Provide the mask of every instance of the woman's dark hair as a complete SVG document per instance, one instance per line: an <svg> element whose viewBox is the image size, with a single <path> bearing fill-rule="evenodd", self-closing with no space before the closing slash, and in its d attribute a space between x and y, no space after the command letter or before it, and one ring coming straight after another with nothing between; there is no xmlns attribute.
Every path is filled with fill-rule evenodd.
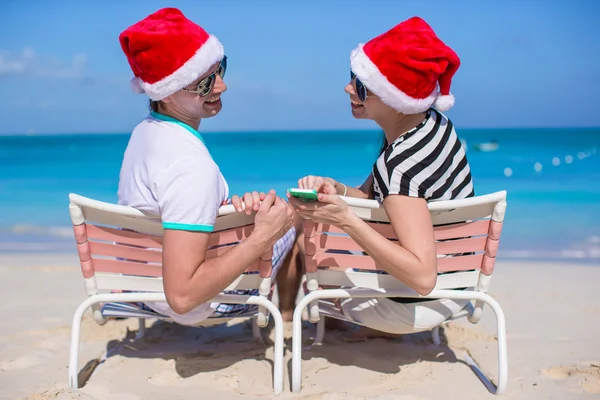
<svg viewBox="0 0 600 400"><path fill-rule="evenodd" d="M387 140L384 133L383 133L382 138L382 144L379 152L377 158L379 158L384 152L387 149L388 145ZM370 199L374 199L374 181L375 177L373 175L372 178L371 184L369 188L369 192L368 194Z"/></svg>
<svg viewBox="0 0 600 400"><path fill-rule="evenodd" d="M148 106L150 110L150 111L157 112L158 112L158 108L160 101L157 101L149 100L149 102Z"/></svg>

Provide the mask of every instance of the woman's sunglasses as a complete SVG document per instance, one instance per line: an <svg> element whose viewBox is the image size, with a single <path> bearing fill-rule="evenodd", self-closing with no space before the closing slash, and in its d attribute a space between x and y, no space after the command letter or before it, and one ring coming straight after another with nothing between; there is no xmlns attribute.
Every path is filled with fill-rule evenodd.
<svg viewBox="0 0 600 400"><path fill-rule="evenodd" d="M361 102L364 102L367 98L367 90L363 83L357 78L355 73L352 71L350 72L351 80L355 80L355 87L357 96Z"/></svg>
<svg viewBox="0 0 600 400"><path fill-rule="evenodd" d="M194 93L201 97L207 96L213 89L214 85L216 81L216 76L219 75L223 79L226 71L227 65L227 58L228 57L224 56L219 65L217 69L211 74L202 79L198 84L196 89L194 90L183 88L183 90L189 92Z"/></svg>

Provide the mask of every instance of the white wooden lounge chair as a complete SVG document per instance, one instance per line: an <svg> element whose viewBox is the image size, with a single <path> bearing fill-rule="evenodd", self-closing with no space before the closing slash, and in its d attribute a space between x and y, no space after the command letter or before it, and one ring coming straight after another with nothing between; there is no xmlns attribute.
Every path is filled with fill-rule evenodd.
<svg viewBox="0 0 600 400"><path fill-rule="evenodd" d="M81 320L85 311L91 306L95 321L102 326L108 317L132 317L141 319L138 335L144 335L144 318L167 318L137 304L137 302L166 301L162 279L162 242L163 228L160 220L151 217L133 208L107 203L71 194L69 206L84 280L89 297L82 302L75 312L73 319L69 367L69 385L73 388L78 388L78 360L80 340ZM258 326L267 326L269 315L274 319L274 373L273 384L275 393L281 393L283 388L283 329L281 313L269 298L271 290L271 261L258 261L230 285L226 290L248 289L259 289L259 296L248 296L221 294L210 301L224 303L258 305L258 309L245 317L256 318L255 336L260 335ZM207 257L211 258L227 252L251 233L254 226L254 216L237 213L231 204L220 208L214 231L211 235ZM264 259L271 260L270 255L265 255Z"/></svg>
<svg viewBox="0 0 600 400"><path fill-rule="evenodd" d="M505 317L500 305L487 293L494 268L506 207L506 191L464 199L428 203L436 237L438 260L438 275L436 287L428 296L421 296L384 271L379 271L373 259L364 252L358 244L340 229L333 226L304 221L306 262L306 274L308 294L298 302L293 317L292 392L301 391L302 333L302 317L303 311L311 322L318 323L315 343L322 343L324 331L323 315L344 320L344 316L335 303L321 300L357 297L406 297L441 298L475 301L471 305L454 315L447 321L467 317L471 323L477 323L481 318L484 304L488 304L495 313L497 324L498 356L498 379L496 390L487 382L489 388L497 394L504 393L507 383L507 357ZM355 213L377 231L391 240L397 240L384 209L377 201L343 197ZM432 331L434 343L440 344L439 326ZM319 285L328 287L318 291ZM471 362L472 367L478 369L477 365ZM484 376L480 369L478 375ZM456 288L468 288L463 291Z"/></svg>

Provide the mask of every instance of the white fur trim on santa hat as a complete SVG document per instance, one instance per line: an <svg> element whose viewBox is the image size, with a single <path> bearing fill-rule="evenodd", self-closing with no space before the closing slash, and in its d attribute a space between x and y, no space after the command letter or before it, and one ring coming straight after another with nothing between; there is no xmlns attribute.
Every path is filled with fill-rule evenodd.
<svg viewBox="0 0 600 400"><path fill-rule="evenodd" d="M178 69L170 75L157 82L151 84L144 82L138 78L133 78L138 80L138 84L149 97L155 101L161 100L170 95L180 90L194 81L203 74L207 72L212 65L224 58L224 50L223 46L215 36L210 35L206 42L197 51L193 56Z"/></svg>
<svg viewBox="0 0 600 400"><path fill-rule="evenodd" d="M404 114L414 114L425 111L430 108L436 98L437 86L427 98L419 99L413 98L400 90L395 86L382 74L374 63L369 58L365 53L363 49L363 44L360 44L357 48L352 51L350 58L352 70L368 89L377 95L382 101L396 110Z"/></svg>
<svg viewBox="0 0 600 400"><path fill-rule="evenodd" d="M133 93L134 92L139 94L144 93L144 89L142 88L140 84L140 80L136 77L133 77L130 82Z"/></svg>
<svg viewBox="0 0 600 400"><path fill-rule="evenodd" d="M443 112L448 110L454 106L455 101L455 97L451 93L447 95L444 95L438 94L433 104L435 108L439 111Z"/></svg>

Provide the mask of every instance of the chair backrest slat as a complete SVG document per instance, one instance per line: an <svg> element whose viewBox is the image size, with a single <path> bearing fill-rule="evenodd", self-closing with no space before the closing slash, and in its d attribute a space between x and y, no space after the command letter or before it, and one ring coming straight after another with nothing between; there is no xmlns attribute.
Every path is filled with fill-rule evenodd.
<svg viewBox="0 0 600 400"><path fill-rule="evenodd" d="M487 235L490 228L490 219L483 219L469 222L462 222L434 226L434 235L436 240L444 240L454 238L477 236L483 236ZM380 223L368 222L369 226L383 236L389 239L396 239L396 236L392 226L388 223ZM325 232L335 234L346 235L344 231L337 227L326 224L319 224L318 232Z"/></svg>
<svg viewBox="0 0 600 400"><path fill-rule="evenodd" d="M215 246L230 244L239 242L246 239L251 234L254 227L253 225L247 225L245 226L231 228L221 231L214 232L210 235L209 244L208 243L209 248Z"/></svg>
<svg viewBox="0 0 600 400"><path fill-rule="evenodd" d="M443 273L459 271L479 270L481 267L483 256L483 254L475 254L473 255L455 256L440 258L437 261L438 273Z"/></svg>
<svg viewBox="0 0 600 400"><path fill-rule="evenodd" d="M369 270L373 271L382 269L377 267L376 263L371 256L347 254L318 252L314 257L316 261L317 267L344 271L348 269L365 270ZM473 255L466 255L450 257L438 258L437 262L438 272L441 273L459 271L480 270L483 258L483 254L475 254Z"/></svg>
<svg viewBox="0 0 600 400"><path fill-rule="evenodd" d="M150 249L134 247L117 244L89 241L92 256L93 255L108 256L125 259L129 261L146 262L161 264L162 262L162 252Z"/></svg>
<svg viewBox="0 0 600 400"><path fill-rule="evenodd" d="M156 277L162 277L162 267L159 265L144 263L119 260L98 258L93 258L94 269L95 273L112 273L135 276Z"/></svg>
<svg viewBox="0 0 600 400"><path fill-rule="evenodd" d="M121 244L137 246L148 248L162 248L163 238L159 236L143 234L133 231L89 224L86 224L87 235L89 240L99 240L109 242L116 242Z"/></svg>
<svg viewBox="0 0 600 400"><path fill-rule="evenodd" d="M441 241L436 242L436 248L438 256L454 255L458 254L474 252L480 252L484 251L487 241L487 237L475 237L471 238L462 238L453 240Z"/></svg>
<svg viewBox="0 0 600 400"><path fill-rule="evenodd" d="M488 234L490 223L489 219L474 220L476 221L453 223L451 224L434 226L434 235L436 240L446 240L455 238L479 236L485 236Z"/></svg>

